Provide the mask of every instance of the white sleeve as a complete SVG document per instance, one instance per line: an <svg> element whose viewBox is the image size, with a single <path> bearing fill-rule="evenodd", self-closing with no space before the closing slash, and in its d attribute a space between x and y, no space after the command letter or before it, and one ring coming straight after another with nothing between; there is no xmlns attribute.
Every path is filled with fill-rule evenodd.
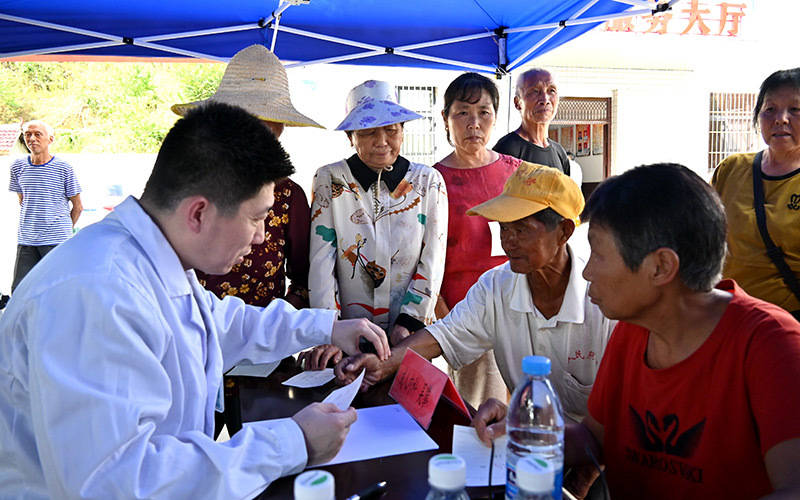
<svg viewBox="0 0 800 500"><path fill-rule="evenodd" d="M205 377L205 373L171 373L165 368L170 345L177 341L159 308L149 295L118 278L98 276L91 287L59 282L30 304L28 312L23 312L20 326L28 335L27 370L35 448L50 495L54 498L140 498L161 499L190 498L252 498L278 477L301 470L307 458L302 431L290 418L249 424L228 443L216 443L200 430L205 424L183 408L197 395L181 393L174 380L189 376ZM51 310L54 314L41 314L41 309Z"/></svg>
<svg viewBox="0 0 800 500"><path fill-rule="evenodd" d="M430 168L431 172L429 176L426 197L424 217L424 233L422 243L423 248L415 271L411 277L420 276L411 280L406 293L406 298L400 312L407 314L426 324L435 319L434 311L443 279L447 242L448 218L448 202L445 184L441 175L437 170Z"/></svg>
<svg viewBox="0 0 800 500"><path fill-rule="evenodd" d="M219 341L223 356L223 372L245 360L254 364L272 362L313 346L330 343L333 324L336 318L336 311L320 309L296 309L289 303L282 299L272 300L265 308L245 304L239 297L227 296L221 300L211 292L202 288L194 278L192 286L199 290L211 311L219 336Z"/></svg>
<svg viewBox="0 0 800 500"><path fill-rule="evenodd" d="M335 269L338 241L333 216L330 171L324 167L317 171L313 179L309 248L310 248L309 297L310 307L340 310Z"/></svg>
<svg viewBox="0 0 800 500"><path fill-rule="evenodd" d="M426 328L437 341L442 349L444 358L455 370L474 361L487 351L493 347L495 331L493 326L495 322L495 312L492 303L491 270L489 270L470 288L464 299L456 304L445 317Z"/></svg>

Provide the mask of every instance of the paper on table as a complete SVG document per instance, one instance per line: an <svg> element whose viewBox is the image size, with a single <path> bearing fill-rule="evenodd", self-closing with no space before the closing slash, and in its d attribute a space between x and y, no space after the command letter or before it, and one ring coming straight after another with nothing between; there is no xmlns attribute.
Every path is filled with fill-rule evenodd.
<svg viewBox="0 0 800 500"><path fill-rule="evenodd" d="M239 364L225 374L227 376L245 376L260 377L264 378L270 375L280 363L280 360L269 363L257 364Z"/></svg>
<svg viewBox="0 0 800 500"><path fill-rule="evenodd" d="M347 385L331 392L323 401L325 403L333 403L343 411L349 408L359 389L363 380L365 373L365 368L354 381Z"/></svg>
<svg viewBox="0 0 800 500"><path fill-rule="evenodd" d="M366 408L357 410L358 420L351 426L342 448L333 460L323 465L330 465L364 460L429 450L439 447L405 410L398 404Z"/></svg>
<svg viewBox="0 0 800 500"><path fill-rule="evenodd" d="M283 382L284 385L302 388L309 388L323 385L335 378L333 368L326 368L321 370L312 370L304 371L294 376Z"/></svg>
<svg viewBox="0 0 800 500"><path fill-rule="evenodd" d="M453 453L463 459L467 463L466 478L466 486L488 486L489 467L491 448L487 447L480 441L474 428L466 426L454 425L452 449ZM494 439L494 455L492 475L492 485L504 485L506 480L506 457L507 435Z"/></svg>

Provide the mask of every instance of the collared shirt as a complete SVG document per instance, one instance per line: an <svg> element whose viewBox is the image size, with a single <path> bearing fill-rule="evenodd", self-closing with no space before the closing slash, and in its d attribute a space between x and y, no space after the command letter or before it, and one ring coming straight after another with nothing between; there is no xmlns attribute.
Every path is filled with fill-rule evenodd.
<svg viewBox="0 0 800 500"><path fill-rule="evenodd" d="M346 161L353 175L362 187L364 191L368 191L372 184L378 180L378 173L373 170L364 163L356 153L346 160ZM391 170L385 168L381 173L381 180L386 183L389 191L394 191L405 176L410 165L408 160L399 155Z"/></svg>
<svg viewBox="0 0 800 500"><path fill-rule="evenodd" d="M9 190L24 195L20 211L20 221L18 231L18 244L31 246L56 245L65 241L72 235L73 225L70 215L69 199L80 193L81 189L72 167L66 162L54 156L47 162L40 165L31 164L30 157L15 160L11 165Z"/></svg>
<svg viewBox="0 0 800 500"><path fill-rule="evenodd" d="M217 443L212 439L215 402L223 371L244 358L256 362L273 361L312 345L329 342L334 314L328 311L295 310L284 301L275 301L266 309L245 305L239 298L218 299L200 286L192 270L186 271L160 230L134 199L129 197L101 222L88 227L50 253L17 289L0 323L0 457L0 498L252 498L278 477L299 471L307 460L305 440L299 427L291 418L249 423L228 443Z"/></svg>
<svg viewBox="0 0 800 500"><path fill-rule="evenodd" d="M445 184L440 173L426 165L411 162L404 177L391 192L383 178L366 189L357 181L346 160L341 161L320 168L314 176L311 216L309 293L311 306L341 311L341 318L368 318L386 330L401 321L397 318L407 314L422 326L434 322L434 309L440 289L445 259L448 207Z"/></svg>
<svg viewBox="0 0 800 500"><path fill-rule="evenodd" d="M616 323L604 317L597 306L591 303L588 294L588 284L581 274L587 259L569 242L567 247L571 257L570 277L559 313L547 319L535 306L526 275L513 272L508 262L486 272L446 317L426 328L438 342L448 363L456 369L472 362L489 349L493 349L499 370L508 388L512 391L524 377L521 368L522 358L531 355L547 356L551 361L550 379L566 413L576 421L587 414L586 405L608 338Z"/></svg>

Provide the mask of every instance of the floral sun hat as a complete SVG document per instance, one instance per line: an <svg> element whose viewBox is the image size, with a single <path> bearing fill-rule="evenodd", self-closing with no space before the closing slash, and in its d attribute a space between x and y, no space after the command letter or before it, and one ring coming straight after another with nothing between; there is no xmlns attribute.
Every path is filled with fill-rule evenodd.
<svg viewBox="0 0 800 500"><path fill-rule="evenodd" d="M422 116L398 104L393 88L388 82L373 80L368 80L352 89L348 95L346 103L346 118L334 129L349 131L379 127L421 118Z"/></svg>

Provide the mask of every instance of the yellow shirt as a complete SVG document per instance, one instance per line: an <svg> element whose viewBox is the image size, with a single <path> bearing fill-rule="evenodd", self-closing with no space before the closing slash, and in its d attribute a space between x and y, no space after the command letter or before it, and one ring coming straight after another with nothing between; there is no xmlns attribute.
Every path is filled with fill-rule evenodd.
<svg viewBox="0 0 800 500"><path fill-rule="evenodd" d="M723 277L735 279L748 294L775 304L791 312L800 310L800 303L784 283L778 270L766 254L765 246L758 230L753 202L753 186L752 169L755 153L734 154L722 161L714 173L712 183L724 203L728 222L728 252L723 273ZM783 250L787 264L800 280L800 169L788 174L780 177L762 175L764 189L766 225L771 239Z"/></svg>

